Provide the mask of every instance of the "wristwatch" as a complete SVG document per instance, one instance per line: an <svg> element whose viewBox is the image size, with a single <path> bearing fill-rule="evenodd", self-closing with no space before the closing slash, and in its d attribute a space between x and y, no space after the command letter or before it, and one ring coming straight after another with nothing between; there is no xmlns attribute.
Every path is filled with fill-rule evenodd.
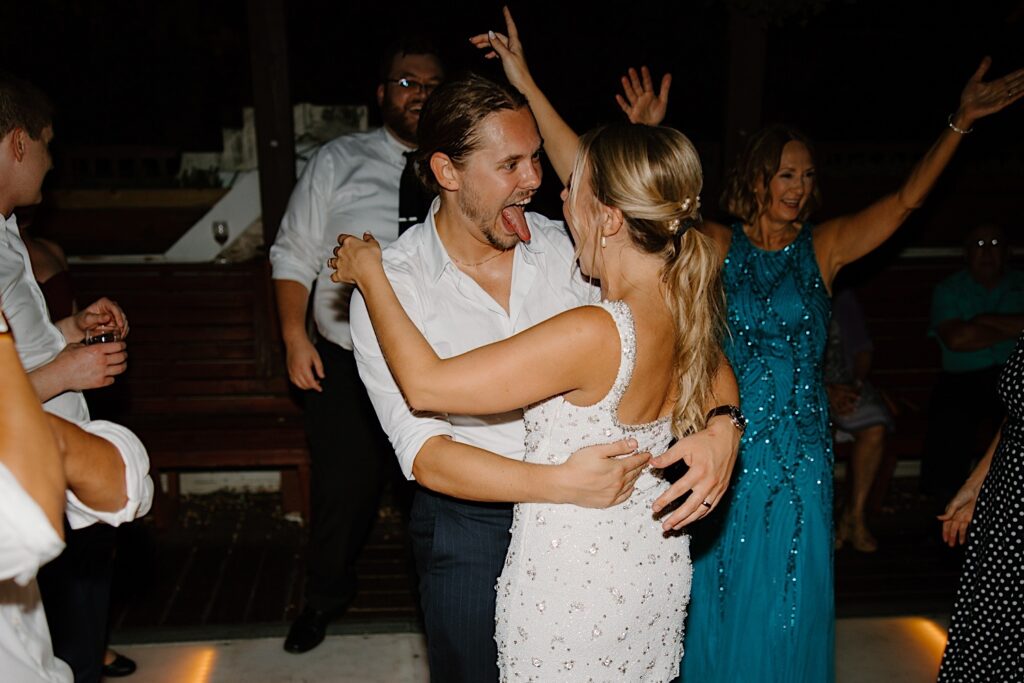
<svg viewBox="0 0 1024 683"><path fill-rule="evenodd" d="M727 415L736 429L738 430L741 435L744 433L748 423L747 419L743 414L739 407L735 405L720 405L709 411L705 419L706 422L714 417L722 415Z"/></svg>

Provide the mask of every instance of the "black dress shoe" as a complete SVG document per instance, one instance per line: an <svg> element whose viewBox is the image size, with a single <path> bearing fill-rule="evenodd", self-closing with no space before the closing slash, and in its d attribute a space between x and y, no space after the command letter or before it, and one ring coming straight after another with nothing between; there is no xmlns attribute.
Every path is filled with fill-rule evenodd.
<svg viewBox="0 0 1024 683"><path fill-rule="evenodd" d="M136 671L137 666L135 661L119 653L115 653L115 658L111 663L102 665L102 675L105 677L123 677L128 676Z"/></svg>
<svg viewBox="0 0 1024 683"><path fill-rule="evenodd" d="M292 624L284 643L284 651L297 654L306 652L316 647L324 640L328 624L339 615L338 611L324 611L313 608L307 606Z"/></svg>

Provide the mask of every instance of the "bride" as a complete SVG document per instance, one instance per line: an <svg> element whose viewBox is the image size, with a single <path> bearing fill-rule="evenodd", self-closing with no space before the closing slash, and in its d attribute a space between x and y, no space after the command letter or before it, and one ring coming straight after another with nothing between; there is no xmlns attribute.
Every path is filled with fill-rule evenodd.
<svg viewBox="0 0 1024 683"><path fill-rule="evenodd" d="M332 265L334 280L355 283L363 293L380 346L412 409L465 414L493 414L525 406L527 461L559 464L580 447L627 437L636 438L640 451L663 452L672 438L702 428L715 402L711 386L720 361L723 298L714 244L696 229L702 174L697 152L683 134L671 129L624 124L596 129L582 137L569 185L562 193L564 214L574 240L582 272L601 281L602 303L567 311L510 338L451 358L441 359L406 315L383 271L379 246L369 234L362 240L341 234ZM647 468L639 476L631 499L610 509L589 509L569 505L517 504L510 548L497 587L496 636L502 680L622 680L669 681L677 676L691 573L688 536L665 533L649 509L669 485L658 470Z"/></svg>

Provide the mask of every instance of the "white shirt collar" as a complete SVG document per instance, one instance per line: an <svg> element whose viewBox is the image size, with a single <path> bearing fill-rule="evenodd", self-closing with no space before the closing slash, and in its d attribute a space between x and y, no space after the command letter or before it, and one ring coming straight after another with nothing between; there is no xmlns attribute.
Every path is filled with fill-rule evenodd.
<svg viewBox="0 0 1024 683"><path fill-rule="evenodd" d="M439 196L434 199L424 225L426 232L426 248L428 252L428 272L430 276L431 282L436 282L448 267L457 268L438 236L435 217L440 207L441 198ZM515 248L517 253L524 257L530 263L534 262L533 256L543 252L543 238L537 239L538 231L532 230L533 239L528 242L519 242ZM529 225L531 214L527 213L526 218Z"/></svg>
<svg viewBox="0 0 1024 683"><path fill-rule="evenodd" d="M10 247L10 239L8 235L8 231L12 232L16 235L20 235L16 215L12 210L11 216L7 217L0 216L3 224L0 230L0 246L5 247Z"/></svg>
<svg viewBox="0 0 1024 683"><path fill-rule="evenodd" d="M406 162L405 153L412 151L416 148L407 145L392 134L385 126L380 126L379 132L386 144L386 148L393 161L404 168Z"/></svg>

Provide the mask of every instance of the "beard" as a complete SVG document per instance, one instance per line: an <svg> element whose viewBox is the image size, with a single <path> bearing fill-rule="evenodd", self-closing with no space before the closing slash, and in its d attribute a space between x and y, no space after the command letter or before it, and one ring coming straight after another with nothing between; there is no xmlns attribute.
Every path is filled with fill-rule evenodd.
<svg viewBox="0 0 1024 683"><path fill-rule="evenodd" d="M381 111L383 122L401 139L408 142L415 143L417 139L417 131L419 115L411 113L389 101L385 99ZM417 105L422 106L420 101Z"/></svg>
<svg viewBox="0 0 1024 683"><path fill-rule="evenodd" d="M520 241L518 236L496 227L503 205L491 210L484 206L483 202L470 183L463 183L457 196L459 209L466 218L479 228L484 238L493 248L504 251L514 248Z"/></svg>

